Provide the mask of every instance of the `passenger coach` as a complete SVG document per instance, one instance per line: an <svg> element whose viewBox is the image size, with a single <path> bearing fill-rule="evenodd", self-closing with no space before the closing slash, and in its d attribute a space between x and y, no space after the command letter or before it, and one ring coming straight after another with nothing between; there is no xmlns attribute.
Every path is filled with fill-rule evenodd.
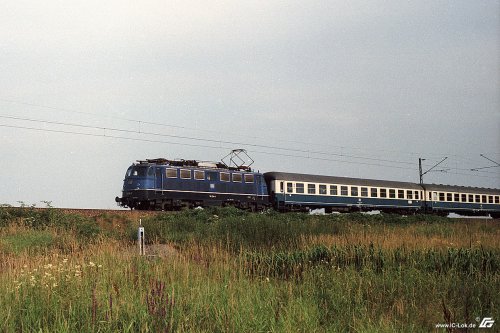
<svg viewBox="0 0 500 333"><path fill-rule="evenodd" d="M451 212L466 215L482 215L489 214L493 217L500 217L500 190L496 189L481 188L475 187L453 186L446 185L424 184L427 197L426 203L427 211L439 214L446 215Z"/></svg>
<svg viewBox="0 0 500 333"><path fill-rule="evenodd" d="M336 177L280 172L270 172L264 174L270 193L270 199L274 208L281 211L304 210L319 208L325 208L326 212L337 211L363 211L376 210L406 214L419 212L446 215L453 213L464 215L490 215L494 217L500 217L500 190L496 189L429 184L420 185L415 183L340 177Z"/></svg>
<svg viewBox="0 0 500 333"><path fill-rule="evenodd" d="M325 208L327 212L334 211L360 211L379 210L397 212L417 212L421 208L423 196L423 188L413 183L352 178L277 172L270 172L263 174L270 189L272 205L278 210L282 211L295 210L303 210L319 208Z"/></svg>

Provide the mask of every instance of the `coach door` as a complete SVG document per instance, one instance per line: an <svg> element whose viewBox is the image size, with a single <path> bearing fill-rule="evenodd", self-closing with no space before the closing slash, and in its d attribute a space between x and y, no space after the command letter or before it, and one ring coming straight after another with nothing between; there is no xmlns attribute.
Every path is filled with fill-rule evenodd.
<svg viewBox="0 0 500 333"><path fill-rule="evenodd" d="M206 173L206 179L209 184L209 191L212 192L216 192L216 185L218 181L218 172L208 171Z"/></svg>
<svg viewBox="0 0 500 333"><path fill-rule="evenodd" d="M155 170L155 188L158 190L162 190L163 188L163 187L162 168L156 167Z"/></svg>
<svg viewBox="0 0 500 333"><path fill-rule="evenodd" d="M262 199L265 194L266 194L264 190L263 183L263 178L261 175L257 175L259 176L256 176L256 184L257 196L261 198Z"/></svg>

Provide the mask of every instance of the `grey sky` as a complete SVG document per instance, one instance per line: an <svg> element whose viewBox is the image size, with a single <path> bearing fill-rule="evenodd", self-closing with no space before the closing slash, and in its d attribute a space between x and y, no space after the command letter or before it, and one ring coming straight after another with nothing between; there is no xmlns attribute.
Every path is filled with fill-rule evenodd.
<svg viewBox="0 0 500 333"><path fill-rule="evenodd" d="M444 166L449 172L429 173L424 180L429 182L500 188L500 167L471 173L470 168L493 165L478 155L482 154L500 162L500 1L216 1L44 1L0 1L0 203L38 203L45 199L60 207L112 208L120 191L125 170L134 160L157 157L216 160L227 154L229 148L247 148L261 171L285 171L418 182L418 156L426 158L426 168L448 155ZM235 142L241 144L227 144L16 120L7 116ZM255 147L248 144L324 152L320 154ZM50 131L80 132L93 135L76 135ZM35 127L38 131L4 126ZM108 136L120 136L139 140L116 139ZM153 125L146 122L178 126L172 127ZM281 155L309 156L314 159ZM195 147L200 144L219 148Z"/></svg>

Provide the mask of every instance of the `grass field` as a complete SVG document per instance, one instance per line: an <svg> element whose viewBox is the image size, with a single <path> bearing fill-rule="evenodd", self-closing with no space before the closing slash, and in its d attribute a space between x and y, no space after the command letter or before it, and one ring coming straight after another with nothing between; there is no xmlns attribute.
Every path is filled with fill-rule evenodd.
<svg viewBox="0 0 500 333"><path fill-rule="evenodd" d="M147 238L146 256L138 256L134 241L139 223L122 216L104 215L91 218L52 210L0 209L0 332L322 332L412 332L447 331L435 328L438 323L477 323L476 318L490 317L500 321L500 220L461 220L427 216L410 216L344 214L317 216L302 214L253 214L231 209L198 210L150 216L143 220Z"/></svg>

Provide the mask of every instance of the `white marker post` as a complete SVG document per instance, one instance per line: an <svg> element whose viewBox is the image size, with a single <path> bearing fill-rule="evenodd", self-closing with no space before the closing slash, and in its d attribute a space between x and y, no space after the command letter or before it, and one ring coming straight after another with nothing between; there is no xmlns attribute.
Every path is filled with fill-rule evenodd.
<svg viewBox="0 0 500 333"><path fill-rule="evenodd" d="M145 255L145 234L144 227L142 227L142 221L140 218L140 225L138 229L138 239L139 255Z"/></svg>

